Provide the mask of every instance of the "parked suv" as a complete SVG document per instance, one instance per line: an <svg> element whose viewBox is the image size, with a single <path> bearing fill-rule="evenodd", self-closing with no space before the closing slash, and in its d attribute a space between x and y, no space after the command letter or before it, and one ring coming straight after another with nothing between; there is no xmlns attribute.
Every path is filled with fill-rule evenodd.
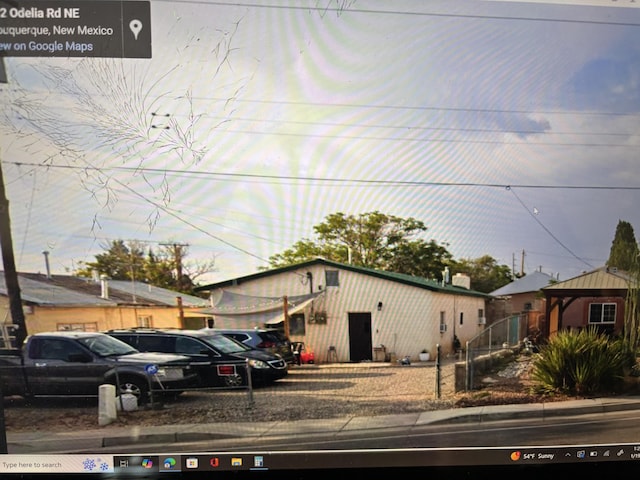
<svg viewBox="0 0 640 480"><path fill-rule="evenodd" d="M288 365L283 358L270 352L254 349L221 334L203 330L153 329L137 329L108 330L109 335L125 342L140 351L149 352L179 353L190 358L192 368L198 373L200 386L222 386L233 387L247 384L246 369L247 358L250 367L252 383L267 384L284 377L288 374Z"/></svg>
<svg viewBox="0 0 640 480"><path fill-rule="evenodd" d="M268 351L272 353L280 355L290 365L296 363L295 357L290 340L283 334L276 330L258 329L223 329L215 328L213 329L204 329L213 332L217 332L236 340L252 348Z"/></svg>

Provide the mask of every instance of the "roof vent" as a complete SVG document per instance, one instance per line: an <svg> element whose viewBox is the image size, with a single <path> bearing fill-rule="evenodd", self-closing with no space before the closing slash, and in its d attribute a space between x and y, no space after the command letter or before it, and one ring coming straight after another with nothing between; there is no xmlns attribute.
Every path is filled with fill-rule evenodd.
<svg viewBox="0 0 640 480"><path fill-rule="evenodd" d="M110 298L109 297L109 293L108 276L104 274L100 276L101 286L101 298L106 299Z"/></svg>
<svg viewBox="0 0 640 480"><path fill-rule="evenodd" d="M471 281L470 277L467 275L459 273L457 273L453 276L452 281L452 285L465 288L465 289L469 290Z"/></svg>

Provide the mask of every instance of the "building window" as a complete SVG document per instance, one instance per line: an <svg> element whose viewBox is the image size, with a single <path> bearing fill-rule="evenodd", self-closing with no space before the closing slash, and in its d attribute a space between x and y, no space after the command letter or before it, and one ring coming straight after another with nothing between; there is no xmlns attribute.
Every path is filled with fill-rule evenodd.
<svg viewBox="0 0 640 480"><path fill-rule="evenodd" d="M615 323L616 315L616 303L593 303L589 305L589 324L600 324Z"/></svg>
<svg viewBox="0 0 640 480"><path fill-rule="evenodd" d="M61 323L57 324L57 331L77 331L98 332L97 323L93 322L86 322L84 323Z"/></svg>
<svg viewBox="0 0 640 480"><path fill-rule="evenodd" d="M289 319L289 331L290 335L305 335L305 318L304 314L292 314Z"/></svg>
<svg viewBox="0 0 640 480"><path fill-rule="evenodd" d="M529 311L532 310L532 303L530 302L525 302L524 305L524 309L525 311Z"/></svg>
<svg viewBox="0 0 640 480"><path fill-rule="evenodd" d="M152 316L150 315L139 315L137 318L137 326L139 327L146 328L150 328L152 325Z"/></svg>
<svg viewBox="0 0 640 480"><path fill-rule="evenodd" d="M460 312L459 323L461 325L463 325L464 319L464 313L462 312Z"/></svg>
<svg viewBox="0 0 640 480"><path fill-rule="evenodd" d="M327 287L339 287L339 271L337 270L325 270L325 282Z"/></svg>

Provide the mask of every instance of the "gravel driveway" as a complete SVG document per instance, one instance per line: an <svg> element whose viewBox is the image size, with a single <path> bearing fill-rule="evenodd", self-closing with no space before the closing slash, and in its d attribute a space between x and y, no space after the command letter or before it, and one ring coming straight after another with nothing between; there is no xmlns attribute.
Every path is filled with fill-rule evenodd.
<svg viewBox="0 0 640 480"><path fill-rule="evenodd" d="M116 422L103 428L137 425L141 426L217 422L242 422L331 418L355 415L364 416L425 411L452 407L454 402L454 362L443 363L440 372L440 400L436 396L436 370L434 362L402 366L373 363L311 366L307 365L292 367L288 376L267 387L254 388L252 405L246 390L226 391L222 390L186 392L158 409L144 409L120 414ZM6 431L42 430L59 431L71 428L97 428L97 409L95 399L79 401L41 399L31 406L21 399L12 399L5 404Z"/></svg>

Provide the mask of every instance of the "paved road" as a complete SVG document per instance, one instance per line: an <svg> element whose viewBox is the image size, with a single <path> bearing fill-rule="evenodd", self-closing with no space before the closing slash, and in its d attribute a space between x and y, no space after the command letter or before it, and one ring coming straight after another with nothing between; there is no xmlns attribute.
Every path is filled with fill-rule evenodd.
<svg viewBox="0 0 640 480"><path fill-rule="evenodd" d="M450 424L480 425L490 422L519 419L528 421L543 422L556 418L580 415L600 415L628 411L635 415L640 406L640 397L617 397L608 398L534 404L474 407L406 414L374 416L353 416L330 419L315 420L217 423L196 423L185 425L172 425L142 428L138 427L127 427L60 432L31 432L8 434L9 453L31 453L116 452L147 452L153 447L162 446L161 450L166 451L170 445L198 442L214 442L222 440L228 445L232 445L235 438L257 444L264 439L287 438L290 444L296 444L296 438L304 440L311 435L332 437L348 435L357 435L364 431L380 431L384 429L409 430L428 426Z"/></svg>

